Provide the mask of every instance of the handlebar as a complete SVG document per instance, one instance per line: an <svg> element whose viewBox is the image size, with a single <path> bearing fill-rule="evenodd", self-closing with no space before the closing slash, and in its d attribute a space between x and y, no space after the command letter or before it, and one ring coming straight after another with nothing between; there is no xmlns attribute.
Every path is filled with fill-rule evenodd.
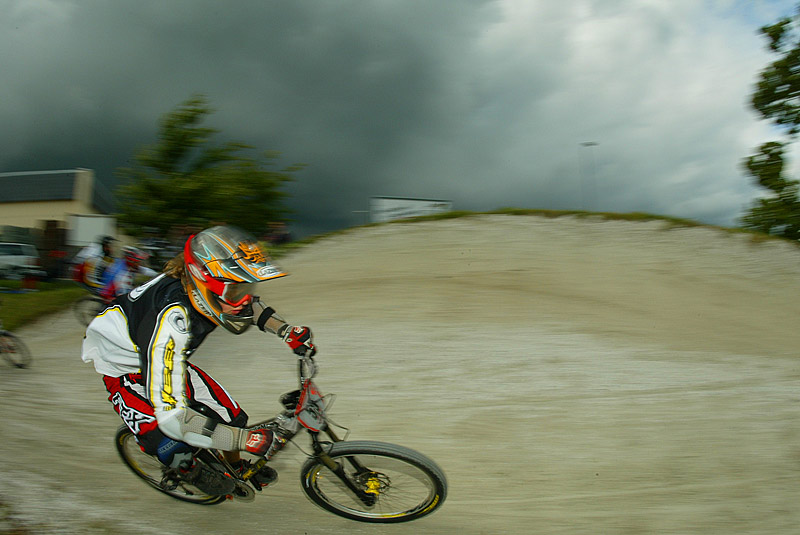
<svg viewBox="0 0 800 535"><path fill-rule="evenodd" d="M306 380L314 378L316 376L318 369L316 364L309 351L307 351L305 355L298 357L298 370L300 381L300 385L301 389Z"/></svg>

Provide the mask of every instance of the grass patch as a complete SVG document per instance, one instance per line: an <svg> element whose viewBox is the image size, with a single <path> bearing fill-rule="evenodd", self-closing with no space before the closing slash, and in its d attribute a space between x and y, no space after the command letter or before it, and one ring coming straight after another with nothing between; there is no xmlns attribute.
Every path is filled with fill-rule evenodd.
<svg viewBox="0 0 800 535"><path fill-rule="evenodd" d="M495 214L524 215L554 218L569 216L580 218L597 218L612 221L625 221L638 222L661 221L669 224L670 227L709 227L711 226L692 220L640 212L621 213L609 212L594 212L574 210L546 210L503 208L486 213Z"/></svg>
<svg viewBox="0 0 800 535"><path fill-rule="evenodd" d="M5 328L12 331L30 322L46 315L62 311L88 292L71 281L37 282L36 291L17 292L21 286L20 281L0 280L0 288L4 291L0 292L0 317Z"/></svg>

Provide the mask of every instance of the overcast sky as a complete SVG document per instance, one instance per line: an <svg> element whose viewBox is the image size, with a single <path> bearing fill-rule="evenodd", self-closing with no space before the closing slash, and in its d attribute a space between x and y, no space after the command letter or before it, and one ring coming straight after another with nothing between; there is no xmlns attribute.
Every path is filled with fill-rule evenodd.
<svg viewBox="0 0 800 535"><path fill-rule="evenodd" d="M361 223L371 195L453 200L455 209L486 210L504 207L645 211L731 226L759 193L741 169L741 161L761 143L778 137L747 105L758 72L771 60L757 28L792 13L797 2L786 0L231 0L0 0L0 172L89 167L110 184L116 168L127 165L138 148L154 142L158 119L194 94L205 94L215 110L206 125L221 130L219 142L231 139L283 153L283 164L307 163L290 188L297 236Z"/></svg>

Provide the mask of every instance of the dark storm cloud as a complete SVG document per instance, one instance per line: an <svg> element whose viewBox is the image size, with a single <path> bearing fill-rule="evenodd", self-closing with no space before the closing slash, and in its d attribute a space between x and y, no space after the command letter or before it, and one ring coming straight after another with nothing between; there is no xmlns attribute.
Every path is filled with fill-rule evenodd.
<svg viewBox="0 0 800 535"><path fill-rule="evenodd" d="M136 2L0 0L0 71L2 75L0 172L89 166L107 183L140 146L153 142L158 118L195 93L205 94L215 110L208 123L221 131L220 140L233 139L283 153L284 163L308 163L290 187L299 232L308 233L359 223L371 194L454 199L456 208L489 209L504 206L579 208L652 211L730 224L753 194L737 163L769 133L744 107L754 74L766 62L756 23L741 16L734 2L699 3L681 0L657 6L643 0L619 2L479 1L286 2L173 0ZM580 148L587 139L599 142L598 146ZM781 11L768 1L769 16Z"/></svg>

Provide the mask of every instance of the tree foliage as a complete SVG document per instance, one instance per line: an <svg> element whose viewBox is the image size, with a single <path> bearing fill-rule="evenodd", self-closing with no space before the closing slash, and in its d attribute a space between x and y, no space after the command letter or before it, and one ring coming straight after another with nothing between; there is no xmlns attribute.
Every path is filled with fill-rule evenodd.
<svg viewBox="0 0 800 535"><path fill-rule="evenodd" d="M287 220L288 211L284 205L286 194L282 188L302 166L297 165L278 171L270 169L279 154L265 151L260 157L249 156L253 147L237 141L212 146L211 139L219 131L199 126L212 111L204 96L194 96L160 119L157 143L141 148L134 158L135 166L116 170L123 183L116 191L120 209L119 223L127 234L140 236L143 228L155 228L163 237L172 229L185 225L204 227L221 223L236 225L259 236L264 234L270 222Z"/></svg>
<svg viewBox="0 0 800 535"><path fill-rule="evenodd" d="M748 158L745 162L745 166L751 175L755 177L759 185L771 191L772 195L757 200L742 220L745 227L767 233L780 235L792 239L800 239L800 204L798 200L798 181L784 179L784 144L777 142L770 142L762 145L757 154Z"/></svg>
<svg viewBox="0 0 800 535"><path fill-rule="evenodd" d="M755 178L758 185L768 190L768 197L756 200L742 220L745 227L794 239L800 239L800 201L798 197L798 182L785 177L785 165L784 150L787 143L795 141L800 128L800 15L784 18L772 25L761 28L761 33L767 37L769 49L779 57L763 70L751 99L752 106L763 118L768 119L787 135L789 142L769 142L760 146L757 153L745 160L744 165L749 174Z"/></svg>

